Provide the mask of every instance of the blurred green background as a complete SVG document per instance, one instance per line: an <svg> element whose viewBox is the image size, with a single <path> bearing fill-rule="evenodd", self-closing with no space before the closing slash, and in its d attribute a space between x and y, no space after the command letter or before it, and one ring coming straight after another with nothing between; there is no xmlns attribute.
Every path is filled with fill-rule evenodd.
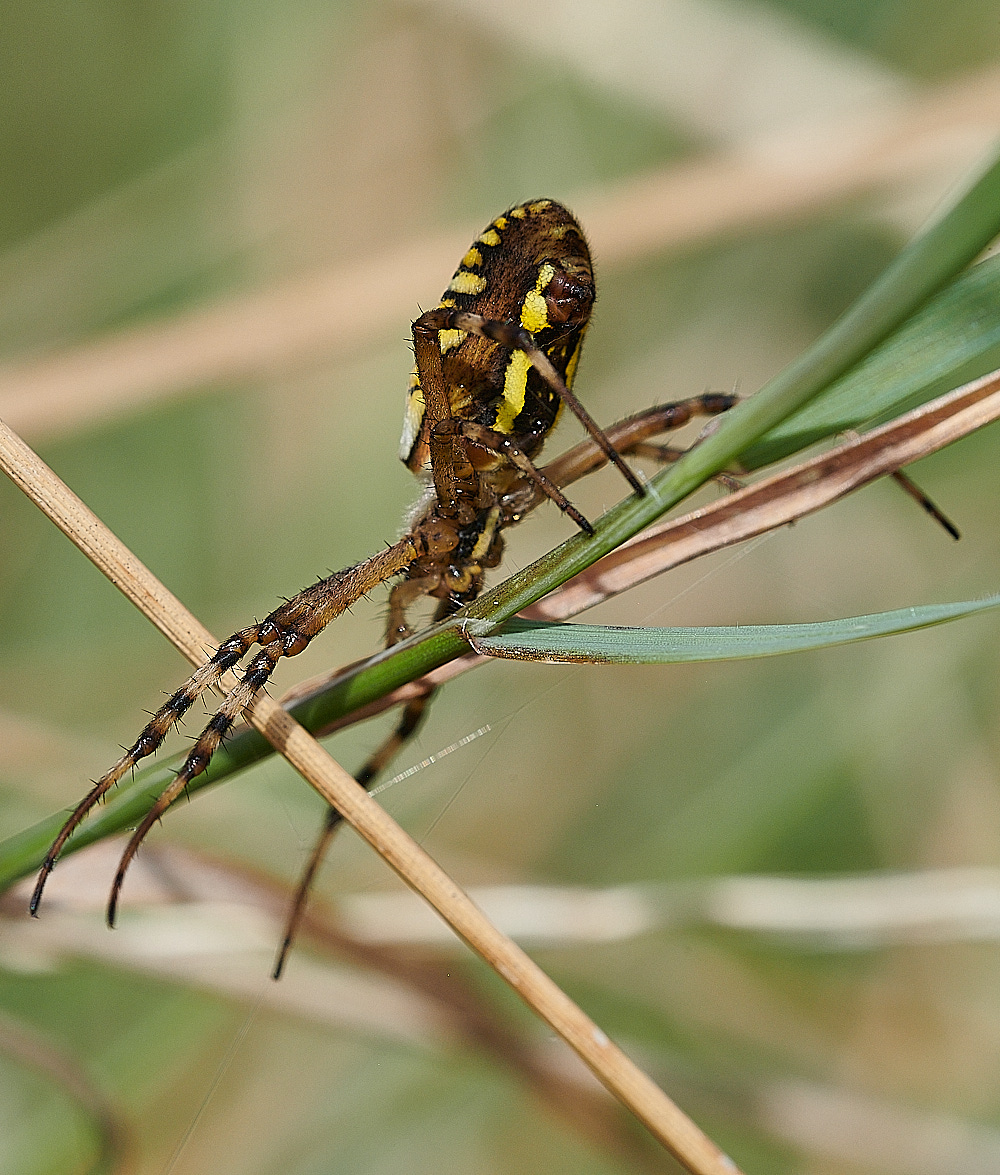
<svg viewBox="0 0 1000 1175"><path fill-rule="evenodd" d="M759 5L688 0L488 6L467 0L361 3L80 0L41 6L9 0L0 16L5 112L0 129L0 413L220 637L313 579L391 542L416 491L396 452L408 367L408 321L437 300L469 236L510 204L545 194L593 215L600 298L576 389L599 421L707 389L751 392L841 312L981 155L1000 124L1000 21L990 0L792 0ZM607 921L565 919L525 942L541 964L751 1172L930 1174L1000 1171L1000 809L995 667L1000 621L987 615L911 637L764 662L634 669L490 665L443 692L399 770L490 728L385 795L386 805L465 886L616 887ZM363 902L342 903L347 932L384 938L381 965L304 942L280 988L267 980L274 920L250 917L259 878L293 880L321 819L322 803L284 763L269 763L175 811L156 832L125 892L123 928L112 937L99 920L114 853L101 845L60 867L40 923L27 923L21 893L7 897L1 929L0 1169L18 1175L93 1169L102 1104L129 1135L127 1168L143 1173L606 1172L673 1169L609 1108L605 1128L574 1129L524 1077L532 1065L606 1110L572 1062L464 950L365 922ZM0 488L0 836L74 802L186 671L182 660L9 483ZM745 548L683 568L591 614L608 623L725 624L822 619L997 591L996 430L989 430L922 463L914 475L964 531L956 546L889 483ZM377 592L277 675L277 690L379 646L385 595ZM397 963L439 968L515 1034L531 1060L473 1040L444 994L436 1004L390 971ZM790 936L777 889L750 900L747 875L809 880L850 880L831 922L818 913ZM343 833L319 887L327 899L402 888L376 857ZM510 538L507 568L520 567L569 533L555 510L543 510ZM350 769L380 740L386 722L351 729L329 745ZM299 334L302 281L330 287L324 328ZM620 497L620 484L601 474L573 495L590 515ZM873 876L904 875L878 920ZM625 202L650 184L645 221ZM535 898L506 891L525 920ZM570 421L551 448L579 439ZM81 1109L75 1070L94 1104ZM626 926L630 901L649 915Z"/></svg>

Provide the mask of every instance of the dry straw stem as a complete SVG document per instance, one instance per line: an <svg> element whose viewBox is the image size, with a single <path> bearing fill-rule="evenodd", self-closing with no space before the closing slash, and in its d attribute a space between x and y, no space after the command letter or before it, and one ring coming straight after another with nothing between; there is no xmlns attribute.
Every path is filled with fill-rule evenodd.
<svg viewBox="0 0 1000 1175"><path fill-rule="evenodd" d="M330 755L276 702L265 696L257 701L250 718L254 726L355 829L412 888L421 894L462 939L479 954L577 1053L595 1075L693 1175L735 1175L736 1165L673 1103L669 1097L608 1038L519 947L495 928L456 883L407 835ZM0 467L141 611L163 632L194 666L204 663L205 649L217 647L218 642L17 435L0 421Z"/></svg>
<svg viewBox="0 0 1000 1175"><path fill-rule="evenodd" d="M45 356L0 367L0 417L33 438L58 434L186 390L264 377L306 365L345 351L355 352L392 329L437 287L479 226L425 239L381 257L369 257L123 331ZM954 171L957 161L975 159L1000 128L1000 74L994 69L853 119L805 127L793 135L681 162L576 203L602 265L624 264L660 250L690 246L715 236L787 218L878 187Z"/></svg>
<svg viewBox="0 0 1000 1175"><path fill-rule="evenodd" d="M785 525L836 502L848 494L930 454L1000 418L1000 373L999 369L939 397L893 421L695 511L656 526L631 539L520 615L528 619L556 621L568 619L669 569ZM491 660L471 652L331 723L319 733L329 734L378 715ZM281 699L285 706L329 686L332 681L356 667L351 665L297 684ZM558 481L557 461L544 468Z"/></svg>

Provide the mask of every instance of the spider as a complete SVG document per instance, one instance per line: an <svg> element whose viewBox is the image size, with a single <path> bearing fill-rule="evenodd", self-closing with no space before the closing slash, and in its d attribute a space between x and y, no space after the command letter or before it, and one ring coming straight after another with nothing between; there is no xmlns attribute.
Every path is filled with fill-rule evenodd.
<svg viewBox="0 0 1000 1175"><path fill-rule="evenodd" d="M259 647L194 744L178 774L153 803L125 848L109 894L107 921L113 927L125 873L147 833L193 778L205 770L218 746L265 687L279 659L298 655L330 622L382 582L401 576L390 592L386 641L388 647L410 635L407 612L423 596L436 600L435 621L448 616L480 594L487 571L501 563L505 531L548 497L585 533L593 534L591 525L560 489L608 461L616 465L636 494L645 488L620 455L627 452L671 461L679 453L648 438L685 424L695 415L717 415L736 404L736 396L711 393L646 410L603 432L570 390L596 293L589 251L582 229L566 207L544 198L513 207L489 224L468 249L437 307L422 314L412 325L415 366L408 389L400 456L409 469L427 480L425 493L412 512L405 535L386 549L303 590L258 622L232 635L155 713L135 741L77 805L46 854L29 906L36 916L45 884L68 838L87 814L125 774L157 749L198 698ZM407 704L394 730L356 774L357 781L368 788L418 727L432 694L430 689ZM279 977L303 911L310 884L342 817L331 807L296 893L274 971ZM577 416L591 437L543 470L534 462L565 404Z"/></svg>

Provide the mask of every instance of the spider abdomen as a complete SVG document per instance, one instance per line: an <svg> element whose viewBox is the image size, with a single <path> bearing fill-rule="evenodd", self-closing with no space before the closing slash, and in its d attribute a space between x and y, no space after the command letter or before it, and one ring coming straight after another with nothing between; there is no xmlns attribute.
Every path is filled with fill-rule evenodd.
<svg viewBox="0 0 1000 1175"><path fill-rule="evenodd" d="M550 200L537 200L511 208L488 225L465 254L437 308L460 311L529 331L566 385L571 386L596 293L589 251L583 232L573 215L562 205ZM453 416L475 421L536 448L558 419L561 401L551 385L537 371L526 354L486 337L457 329L438 330L442 369ZM419 373L414 371L409 385L400 457L414 473L426 467L430 457L427 418Z"/></svg>

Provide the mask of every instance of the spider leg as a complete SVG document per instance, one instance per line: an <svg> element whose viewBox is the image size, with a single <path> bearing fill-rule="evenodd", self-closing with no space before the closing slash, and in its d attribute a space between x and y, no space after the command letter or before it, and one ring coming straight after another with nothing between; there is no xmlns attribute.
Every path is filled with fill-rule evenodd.
<svg viewBox="0 0 1000 1175"><path fill-rule="evenodd" d="M31 916L36 916L45 885L66 842L88 813L121 778L144 758L154 753L162 743L172 726L177 723L204 692L218 683L225 673L232 669L257 641L261 626L254 626L233 635L220 646L214 655L185 682L152 717L135 742L99 780L73 811L49 849L40 870L29 906Z"/></svg>
<svg viewBox="0 0 1000 1175"><path fill-rule="evenodd" d="M647 442L640 442L629 449L630 455L641 457L664 464L669 464L677 461L686 453L687 449ZM711 480L730 492L734 492L742 487L742 483L735 477L723 472L713 474Z"/></svg>
<svg viewBox="0 0 1000 1175"><path fill-rule="evenodd" d="M421 374L421 387L425 402L426 421L429 431L432 475L439 508L451 516L457 515L459 509L457 497L456 458L461 465L468 464L464 453L455 452L460 440L455 435L439 431L444 423L450 419L452 411L443 370L436 316L440 312L432 311L424 314L412 324L412 332L416 365Z"/></svg>
<svg viewBox="0 0 1000 1175"><path fill-rule="evenodd" d="M538 492L551 499L588 535L595 534L592 525L568 500L555 483L533 464L530 458L516 445L510 436L474 422L456 421L456 426L472 444L504 456L532 482Z"/></svg>
<svg viewBox="0 0 1000 1175"><path fill-rule="evenodd" d="M918 486L901 470L896 470L891 476L900 487L910 496L955 540L960 540L961 534L956 525L950 520L924 491Z"/></svg>
<svg viewBox="0 0 1000 1175"><path fill-rule="evenodd" d="M44 858L29 907L31 914L36 915L46 882L68 838L92 808L125 773L159 748L171 727L209 687L216 685L227 671L235 667L254 644L262 645L262 652L251 661L241 682L230 694L197 741L177 779L160 796L128 845L112 893L108 919L112 922L124 872L147 831L192 778L204 770L220 742L242 710L250 704L269 677L278 658L299 654L327 624L370 590L411 564L418 554L418 539L410 535L361 563L334 574L304 590L270 614L262 623L235 634L222 644L214 655L156 712L135 743L95 785L70 816Z"/></svg>
<svg viewBox="0 0 1000 1175"><path fill-rule="evenodd" d="M606 429L606 434L619 452L626 453L642 453L642 446L652 437L684 426L695 416L715 416L727 411L739 402L737 396L720 393L707 393L680 401L655 406L615 423ZM584 441L545 466L542 472L559 486L568 485L602 466L606 459L602 450L590 441ZM679 455L683 450L668 450Z"/></svg>
<svg viewBox="0 0 1000 1175"><path fill-rule="evenodd" d="M207 768L216 750L244 710L250 706L269 679L278 661L283 655L282 643L276 639L263 648L249 663L240 682L227 696L198 738L174 780L160 794L136 829L123 852L111 889L107 911L108 925L114 927L119 898L126 871L148 832L193 779Z"/></svg>
<svg viewBox="0 0 1000 1175"><path fill-rule="evenodd" d="M648 457L665 463L679 459L687 450L648 443L648 438L684 425L695 415L715 416L729 410L739 402L738 396L722 393L708 393L682 401L652 407L608 427L604 433L621 454ZM605 461L603 450L586 440L546 465L540 472L559 486L565 486L599 468ZM931 499L900 469L890 476L953 538L960 538L959 530ZM522 516L545 500L535 487L529 487L529 493L515 490L504 504L507 511ZM740 482L725 473L719 473L713 479L730 491L740 488Z"/></svg>
<svg viewBox="0 0 1000 1175"><path fill-rule="evenodd" d="M269 680L279 659L301 653L313 638L346 609L373 588L412 563L418 552L414 535L407 535L393 546L360 563L330 576L307 588L270 614L254 631L262 649L248 664L239 683L227 696L195 743L176 778L159 796L135 831L124 851L112 885L107 912L107 922L113 926L124 876L145 836L192 779L206 770L216 750L244 710L248 709Z"/></svg>
<svg viewBox="0 0 1000 1175"><path fill-rule="evenodd" d="M309 892L331 842L342 821L341 813L331 806L305 868L300 877L285 924L285 931L271 977L279 980L305 911ZM427 685L425 692L407 702L396 726L355 775L356 782L369 789L380 774L416 732L436 689ZM406 580L394 586L390 594L386 644L390 647L410 633L406 620L406 608L417 599L428 594L440 581L440 577L425 576L417 579ZM450 600L444 599L435 610L434 621L443 619L456 608Z"/></svg>
<svg viewBox="0 0 1000 1175"><path fill-rule="evenodd" d="M440 582L440 575L429 575L413 578L409 578L394 586L389 596L386 630L386 645L389 647L410 636L411 630L406 618L406 612L409 606L421 597L429 595Z"/></svg>
<svg viewBox="0 0 1000 1175"><path fill-rule="evenodd" d="M645 487L624 461L603 431L568 387L547 356L538 346L532 334L522 327L505 322L485 318L477 313L439 307L424 314L413 325L415 353L422 380L434 385L442 369L437 333L442 330L464 330L496 342L509 349L523 352L541 376L583 424L606 459L615 464L634 491L640 495L645 494ZM440 407L435 410L442 415L432 414L432 399L439 400L438 389L424 387L432 427L450 416L450 408ZM447 401L442 374L439 394ZM431 374L431 380L427 382L427 372ZM435 468L435 483L437 487L437 472ZM418 333L422 339L418 346ZM425 363L430 364L425 372Z"/></svg>
<svg viewBox="0 0 1000 1175"><path fill-rule="evenodd" d="M275 980L280 978L306 909L307 899L316 875L334 836L342 822L342 815L335 807L328 807L325 820L307 864L300 877L286 921L285 931L272 973ZM389 763L416 732L433 695L437 691L429 686L426 693L407 703L395 728L364 764L355 776L357 782L368 790Z"/></svg>

